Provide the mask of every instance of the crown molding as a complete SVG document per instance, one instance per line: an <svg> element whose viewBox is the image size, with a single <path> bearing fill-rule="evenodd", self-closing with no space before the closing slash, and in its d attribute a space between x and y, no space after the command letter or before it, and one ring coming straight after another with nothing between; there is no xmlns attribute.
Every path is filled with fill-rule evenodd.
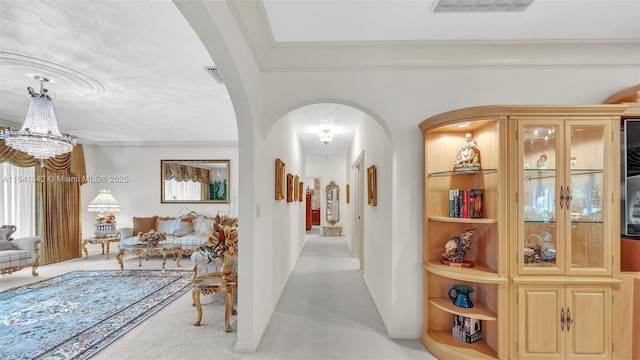
<svg viewBox="0 0 640 360"><path fill-rule="evenodd" d="M295 42L279 43L274 40L262 2L256 1L226 0L249 46L258 65L263 72L278 71L354 71L387 70L438 69L527 68L588 68L619 67L624 68L640 66L640 39L556 40L538 40L516 41L511 40L491 41L388 41L362 42Z"/></svg>

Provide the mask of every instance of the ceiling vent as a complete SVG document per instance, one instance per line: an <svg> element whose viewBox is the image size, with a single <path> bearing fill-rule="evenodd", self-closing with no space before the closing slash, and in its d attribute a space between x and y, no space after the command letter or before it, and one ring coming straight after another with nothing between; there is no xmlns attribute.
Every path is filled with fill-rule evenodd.
<svg viewBox="0 0 640 360"><path fill-rule="evenodd" d="M204 66L205 70L211 75L218 84L222 84L224 83L223 79L218 70L216 67Z"/></svg>
<svg viewBox="0 0 640 360"><path fill-rule="evenodd" d="M437 0L432 12L504 12L523 11L535 0Z"/></svg>

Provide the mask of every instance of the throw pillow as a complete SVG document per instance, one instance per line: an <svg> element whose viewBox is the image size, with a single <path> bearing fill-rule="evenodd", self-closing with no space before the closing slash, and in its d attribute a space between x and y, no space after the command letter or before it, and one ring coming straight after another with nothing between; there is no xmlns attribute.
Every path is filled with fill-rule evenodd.
<svg viewBox="0 0 640 360"><path fill-rule="evenodd" d="M155 230L157 225L157 215L152 217L142 218L137 217L133 217L133 236L140 235L138 234L148 232L151 230Z"/></svg>
<svg viewBox="0 0 640 360"><path fill-rule="evenodd" d="M4 240L0 240L0 251L5 250L12 250L16 248L10 243L12 242L5 240Z"/></svg>
<svg viewBox="0 0 640 360"><path fill-rule="evenodd" d="M193 222L194 232L200 234L205 233L213 229L214 219L210 218L197 217Z"/></svg>
<svg viewBox="0 0 640 360"><path fill-rule="evenodd" d="M180 219L170 218L158 218L157 225L157 231L163 232L166 234L171 234L173 233L181 227L181 223Z"/></svg>
<svg viewBox="0 0 640 360"><path fill-rule="evenodd" d="M191 229L187 228L182 228L175 230L173 233L174 236L184 236L188 235L192 233Z"/></svg>

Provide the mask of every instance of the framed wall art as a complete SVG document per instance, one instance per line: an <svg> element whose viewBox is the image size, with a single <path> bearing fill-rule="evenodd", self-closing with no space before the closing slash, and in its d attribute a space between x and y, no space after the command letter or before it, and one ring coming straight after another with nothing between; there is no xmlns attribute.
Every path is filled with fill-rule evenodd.
<svg viewBox="0 0 640 360"><path fill-rule="evenodd" d="M299 182L298 186L299 200L297 201L302 202L303 202L305 197L304 195L304 191L303 182Z"/></svg>
<svg viewBox="0 0 640 360"><path fill-rule="evenodd" d="M296 175L294 177L293 189L294 193L293 201L299 201L299 177L300 176Z"/></svg>
<svg viewBox="0 0 640 360"><path fill-rule="evenodd" d="M286 202L292 202L293 200L293 175L289 173L286 177Z"/></svg>
<svg viewBox="0 0 640 360"><path fill-rule="evenodd" d="M345 185L346 193L346 203L349 204L350 202L350 185L348 184Z"/></svg>
<svg viewBox="0 0 640 360"><path fill-rule="evenodd" d="M368 193L368 205L377 206L377 181L376 166L372 164L367 170Z"/></svg>
<svg viewBox="0 0 640 360"><path fill-rule="evenodd" d="M285 195L285 163L280 159L276 157L275 164L275 200L283 200Z"/></svg>

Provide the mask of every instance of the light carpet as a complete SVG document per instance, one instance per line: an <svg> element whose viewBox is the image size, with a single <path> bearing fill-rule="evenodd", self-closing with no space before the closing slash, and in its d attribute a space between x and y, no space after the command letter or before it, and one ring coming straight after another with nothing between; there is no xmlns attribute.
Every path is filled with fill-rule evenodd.
<svg viewBox="0 0 640 360"><path fill-rule="evenodd" d="M46 280L0 292L0 359L86 359L191 289L191 271L169 270L163 275L160 270L130 270L120 274L113 270L85 270L66 273Z"/></svg>

